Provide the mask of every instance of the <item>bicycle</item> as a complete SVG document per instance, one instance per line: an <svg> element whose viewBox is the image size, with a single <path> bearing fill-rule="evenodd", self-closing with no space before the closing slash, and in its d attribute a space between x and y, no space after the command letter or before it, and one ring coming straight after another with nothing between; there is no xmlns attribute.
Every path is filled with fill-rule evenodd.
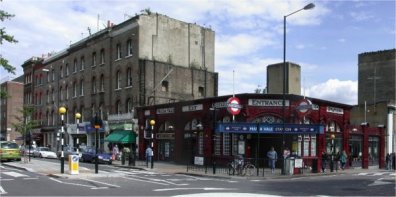
<svg viewBox="0 0 396 197"><path fill-rule="evenodd" d="M241 161L237 161L237 160L228 164L228 174L231 175L235 175L235 173L238 175L242 176L249 175L247 176L252 176L255 172L256 167L248 161L245 162Z"/></svg>

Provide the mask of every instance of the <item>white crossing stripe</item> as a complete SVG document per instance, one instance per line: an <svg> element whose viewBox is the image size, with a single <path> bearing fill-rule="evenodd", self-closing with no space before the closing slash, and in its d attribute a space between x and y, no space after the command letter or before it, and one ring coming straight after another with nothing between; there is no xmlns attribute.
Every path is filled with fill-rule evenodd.
<svg viewBox="0 0 396 197"><path fill-rule="evenodd" d="M374 173L373 176L379 176L384 174L386 173L381 172L383 173Z"/></svg>
<svg viewBox="0 0 396 197"><path fill-rule="evenodd" d="M7 194L7 192L2 188L4 187L0 186L0 195L3 194Z"/></svg>
<svg viewBox="0 0 396 197"><path fill-rule="evenodd" d="M357 175L361 176L368 175L370 173L360 173Z"/></svg>
<svg viewBox="0 0 396 197"><path fill-rule="evenodd" d="M2 173L13 177L29 177L26 175L15 172L4 172Z"/></svg>
<svg viewBox="0 0 396 197"><path fill-rule="evenodd" d="M396 173L392 173L392 174L389 175L391 176L396 176Z"/></svg>

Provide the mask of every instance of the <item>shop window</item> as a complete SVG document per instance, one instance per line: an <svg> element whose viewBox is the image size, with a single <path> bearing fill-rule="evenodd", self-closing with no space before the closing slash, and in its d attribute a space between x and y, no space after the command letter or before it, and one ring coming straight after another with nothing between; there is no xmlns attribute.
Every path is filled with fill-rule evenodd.
<svg viewBox="0 0 396 197"><path fill-rule="evenodd" d="M220 155L221 153L221 148L220 144L221 144L220 142L221 138L220 140L220 135L218 134L214 136L214 149L215 147L214 152L215 155Z"/></svg>
<svg viewBox="0 0 396 197"><path fill-rule="evenodd" d="M223 155L230 155L230 134L228 133L223 133Z"/></svg>
<svg viewBox="0 0 396 197"><path fill-rule="evenodd" d="M338 124L334 121L330 121L326 126L326 131L333 132L341 132L341 130Z"/></svg>

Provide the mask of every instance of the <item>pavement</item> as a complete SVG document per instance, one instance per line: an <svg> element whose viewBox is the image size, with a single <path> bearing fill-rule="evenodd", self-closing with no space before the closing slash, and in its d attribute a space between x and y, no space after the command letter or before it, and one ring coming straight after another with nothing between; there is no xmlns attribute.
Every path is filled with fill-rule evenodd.
<svg viewBox="0 0 396 197"><path fill-rule="evenodd" d="M147 167L144 165L144 161L138 161L136 166L122 165L120 161L113 161L113 166L117 168L127 168L170 174L185 174L193 176L200 176L230 179L283 179L287 179L299 177L317 176L343 174L351 174L364 172L365 173L387 171L385 170L376 168L366 169L357 168L353 169L340 170L332 172L320 173L313 173L307 170L299 174L287 175L282 175L280 169L276 169L275 173L271 173L270 169L264 169L264 176L261 168L260 171L259 176L244 176L228 175L224 170L218 169L216 174L213 174L212 168L195 168L195 167L187 169L187 165L183 165L170 162L155 162L153 168ZM99 164L99 173L96 174L94 170L80 166L78 174L70 174L68 163L68 161L65 161L64 174L60 173L60 163L47 161L45 160L32 158L31 161L4 162L2 165L16 168L49 176L60 178L73 178L118 177L127 175L120 172L114 172L102 171Z"/></svg>

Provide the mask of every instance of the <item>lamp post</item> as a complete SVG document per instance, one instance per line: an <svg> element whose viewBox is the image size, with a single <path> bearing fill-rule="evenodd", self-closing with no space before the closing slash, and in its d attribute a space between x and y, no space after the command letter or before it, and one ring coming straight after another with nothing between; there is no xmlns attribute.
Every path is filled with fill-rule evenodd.
<svg viewBox="0 0 396 197"><path fill-rule="evenodd" d="M331 172L335 171L334 170L334 149L335 151L334 143L335 135L333 134L330 135L331 141L331 162L330 164Z"/></svg>
<svg viewBox="0 0 396 197"><path fill-rule="evenodd" d="M313 8L316 6L312 3L308 4L302 8L289 14L284 16L284 24L283 49L283 85L282 104L282 117L283 121L282 138L282 152L283 152L285 145L285 133L284 135L285 129L285 114L286 86L286 74L287 76L286 67L287 69L286 62L286 18L300 11L304 10L308 10ZM285 160L283 160L282 174L285 174Z"/></svg>
<svg viewBox="0 0 396 197"><path fill-rule="evenodd" d="M78 156L79 152L79 135L78 137L79 133L79 121L81 117L81 114L80 113L76 113L75 115L76 121L76 133L77 137L76 142L77 149L76 151Z"/></svg>
<svg viewBox="0 0 396 197"><path fill-rule="evenodd" d="M211 154L212 152L212 156L211 161L212 159L213 174L216 174L216 168L215 153L215 149L216 139L215 135L216 131L217 112L218 109L215 107L209 109L212 110L213 110L213 125L212 142L212 149Z"/></svg>
<svg viewBox="0 0 396 197"><path fill-rule="evenodd" d="M155 120L150 120L150 122L149 122L151 126L151 146L153 153L154 151L154 132ZM151 158L151 169L153 168L154 162L154 153L153 156Z"/></svg>
<svg viewBox="0 0 396 197"><path fill-rule="evenodd" d="M61 159L60 157L61 165L61 172L63 175L64 171L64 115L66 112L66 108L64 107L60 107L58 111L61 116Z"/></svg>

